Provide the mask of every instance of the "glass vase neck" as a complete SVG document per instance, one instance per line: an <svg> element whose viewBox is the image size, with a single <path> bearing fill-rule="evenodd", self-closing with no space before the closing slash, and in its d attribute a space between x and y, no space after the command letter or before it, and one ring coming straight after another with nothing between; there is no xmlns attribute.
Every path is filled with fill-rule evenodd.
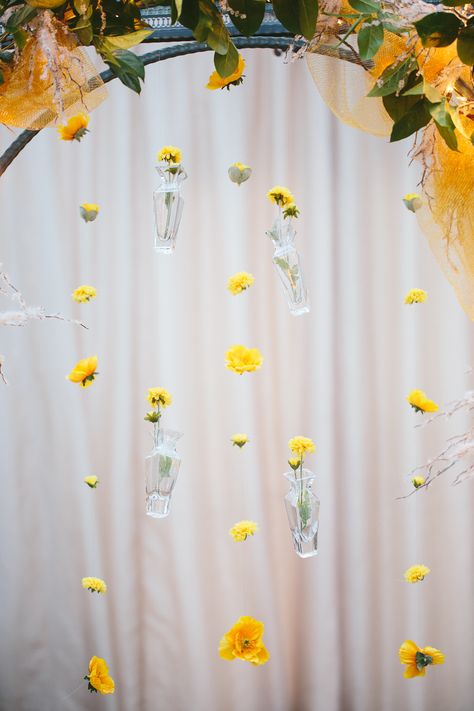
<svg viewBox="0 0 474 711"><path fill-rule="evenodd" d="M187 177L187 175L181 164L169 164L166 162L161 162L155 167L161 180L165 185L178 187Z"/></svg>
<svg viewBox="0 0 474 711"><path fill-rule="evenodd" d="M285 472L283 475L292 485L296 487L302 482L307 484L314 480L316 475L311 471L303 467L302 473L300 468L294 471Z"/></svg>
<svg viewBox="0 0 474 711"><path fill-rule="evenodd" d="M154 429L153 436L155 449L159 448L164 450L175 451L178 440L182 437L182 433L177 431L164 429L160 428L160 423L154 423Z"/></svg>
<svg viewBox="0 0 474 711"><path fill-rule="evenodd" d="M283 249L293 245L296 234L293 225L293 221L291 217L285 218L281 207L278 207L278 213L274 221L271 229L266 233L271 239L276 249Z"/></svg>

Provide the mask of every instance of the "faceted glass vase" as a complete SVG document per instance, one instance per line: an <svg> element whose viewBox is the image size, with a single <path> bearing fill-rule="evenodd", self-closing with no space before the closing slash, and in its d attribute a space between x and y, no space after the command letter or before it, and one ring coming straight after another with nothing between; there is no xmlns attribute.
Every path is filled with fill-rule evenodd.
<svg viewBox="0 0 474 711"><path fill-rule="evenodd" d="M291 313L296 316L309 312L310 308L307 290L304 281L298 252L294 244L296 234L290 218L285 219L280 210L271 230L267 232L275 246L273 261L280 280L283 286L286 299Z"/></svg>
<svg viewBox="0 0 474 711"><path fill-rule="evenodd" d="M172 493L178 476L181 460L176 451L176 444L182 433L169 430L161 430L155 423L154 438L154 446L152 452L145 458L146 472L146 514L155 518L165 518L169 513Z"/></svg>
<svg viewBox="0 0 474 711"><path fill-rule="evenodd" d="M320 500L313 492L313 487L315 476L311 471L305 469L283 474L289 482L291 487L284 500L295 551L302 559L318 555L318 540Z"/></svg>
<svg viewBox="0 0 474 711"><path fill-rule="evenodd" d="M174 253L177 235L181 219L184 203L181 193L181 183L187 176L180 164L169 164L165 162L160 164L156 168L160 177L161 184L153 194L155 223L155 250L160 253L169 254Z"/></svg>

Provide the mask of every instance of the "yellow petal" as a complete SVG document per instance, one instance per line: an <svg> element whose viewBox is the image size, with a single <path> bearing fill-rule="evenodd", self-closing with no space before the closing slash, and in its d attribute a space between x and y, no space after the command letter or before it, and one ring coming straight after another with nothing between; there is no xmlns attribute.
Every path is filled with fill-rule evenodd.
<svg viewBox="0 0 474 711"><path fill-rule="evenodd" d="M415 664L416 656L416 652L421 650L414 642L410 640L406 640L401 646L399 650L399 656L401 664Z"/></svg>

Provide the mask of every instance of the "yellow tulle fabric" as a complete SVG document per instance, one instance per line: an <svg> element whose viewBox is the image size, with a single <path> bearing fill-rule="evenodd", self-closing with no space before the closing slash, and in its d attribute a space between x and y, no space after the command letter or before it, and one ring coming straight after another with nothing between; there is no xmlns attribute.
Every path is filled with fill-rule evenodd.
<svg viewBox="0 0 474 711"><path fill-rule="evenodd" d="M416 212L418 221L443 272L453 287L460 303L470 318L474 321L474 148L469 139L474 132L474 100L460 105L453 117L457 130L459 152L450 150L432 125L427 128L424 141L428 153L418 157L428 160L429 169L422 189L423 207ZM406 40L386 32L384 44L369 69L355 63L338 59L336 46L339 41L332 33L324 34L315 50L306 52L306 61L312 77L324 101L338 118L349 125L374 135L389 137L393 123L386 112L381 99L366 96L385 68L394 62L406 50ZM470 84L469 69L460 63L456 55L455 45L445 48L429 49L420 60L424 78L443 92L460 77Z"/></svg>
<svg viewBox="0 0 474 711"><path fill-rule="evenodd" d="M36 31L27 41L24 48L12 65L1 65L5 81L0 87L0 122L13 127L33 129L40 129L80 112L89 113L108 96L106 90L95 68L83 48L77 46L77 41L50 12L46 17L40 15ZM52 49L49 60L44 49Z"/></svg>

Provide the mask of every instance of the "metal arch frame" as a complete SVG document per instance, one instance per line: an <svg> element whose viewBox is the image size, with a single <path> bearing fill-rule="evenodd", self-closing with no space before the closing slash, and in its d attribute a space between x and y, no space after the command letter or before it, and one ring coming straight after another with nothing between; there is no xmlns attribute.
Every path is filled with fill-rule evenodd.
<svg viewBox="0 0 474 711"><path fill-rule="evenodd" d="M145 42L179 42L179 44L155 50L141 56L143 63L147 65L181 56L203 52L211 50L207 44L193 41L192 31L178 24L172 25L170 7L156 7L152 9L142 11L142 18L155 30ZM235 45L239 49L255 48L264 49L273 49L276 53L285 51L291 46L298 48L304 43L295 39L276 18L272 6L269 2L265 8L265 15L257 34L247 37L241 36L233 25L229 15L223 15L224 23L229 31ZM22 132L11 144L0 157L0 178L20 153L42 129L36 130L27 129ZM341 47L318 46L314 51L365 66L355 53ZM117 78L109 69L100 74L104 84Z"/></svg>

